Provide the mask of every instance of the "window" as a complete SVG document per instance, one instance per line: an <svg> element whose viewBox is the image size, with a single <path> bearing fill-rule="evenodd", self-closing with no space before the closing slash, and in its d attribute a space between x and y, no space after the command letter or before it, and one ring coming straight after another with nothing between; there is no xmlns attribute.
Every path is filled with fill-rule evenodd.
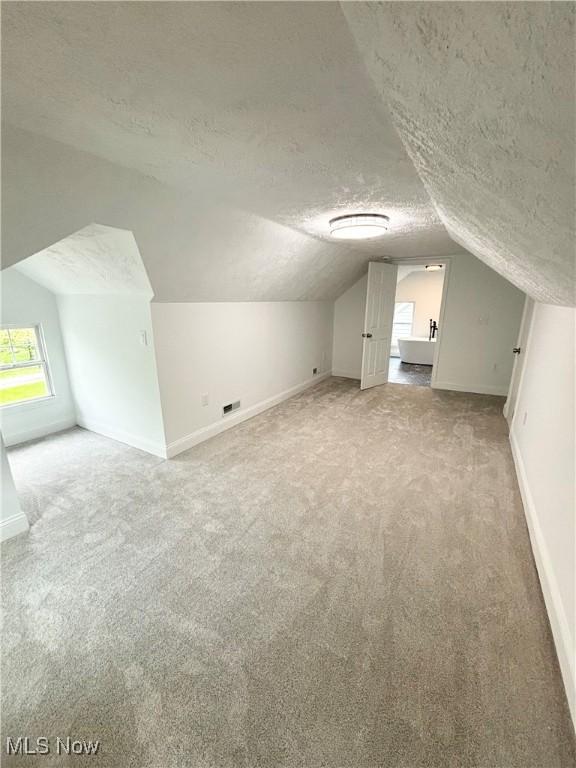
<svg viewBox="0 0 576 768"><path fill-rule="evenodd" d="M414 308L414 302L396 302L394 312L391 348L391 356L399 356L398 342L398 338L412 335Z"/></svg>
<svg viewBox="0 0 576 768"><path fill-rule="evenodd" d="M13 327L4 327L0 329L0 406L8 405L32 401L48 397L53 395L40 326L19 328Z"/></svg>

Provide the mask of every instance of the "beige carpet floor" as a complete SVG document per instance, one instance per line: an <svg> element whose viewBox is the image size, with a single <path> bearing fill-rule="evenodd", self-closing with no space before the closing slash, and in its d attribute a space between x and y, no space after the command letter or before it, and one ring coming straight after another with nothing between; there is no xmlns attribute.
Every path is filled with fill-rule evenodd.
<svg viewBox="0 0 576 768"><path fill-rule="evenodd" d="M305 768L572 768L576 764L574 738L523 515L499 399L392 384L361 393L354 381L332 379L167 463L79 428L9 451L23 503L35 522L29 534L7 542L2 551L3 649L2 660L2 737L19 735L100 739L98 757L4 758L2 765L77 765L158 768L298 767Z"/></svg>

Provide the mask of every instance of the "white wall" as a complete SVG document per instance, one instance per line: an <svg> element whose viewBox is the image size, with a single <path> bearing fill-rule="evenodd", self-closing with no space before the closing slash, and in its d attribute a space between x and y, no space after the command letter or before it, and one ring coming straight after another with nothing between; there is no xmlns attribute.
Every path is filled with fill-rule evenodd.
<svg viewBox="0 0 576 768"><path fill-rule="evenodd" d="M333 306L331 302L249 302L241 303L152 303L152 316L166 434L169 455L174 455L229 426L268 407L316 380L331 369L332 324ZM241 399L241 411L222 417L222 405ZM202 406L203 394L209 395L209 405ZM313 376L313 367L319 368L317 377Z"/></svg>
<svg viewBox="0 0 576 768"><path fill-rule="evenodd" d="M367 280L366 274L334 302L333 363L333 375L359 379L361 375L362 353L362 341L361 334L363 330L366 300Z"/></svg>
<svg viewBox="0 0 576 768"><path fill-rule="evenodd" d="M444 270L428 272L423 270L417 270L412 272L398 282L396 292L395 302L414 302L413 335L428 338L429 332L429 319L439 321L440 310L444 277Z"/></svg>
<svg viewBox="0 0 576 768"><path fill-rule="evenodd" d="M524 304L524 294L510 283L472 255L462 254L453 257L446 276L447 284L445 302L439 324L439 342L431 386L437 388L500 395L507 395L514 359L512 350L516 343Z"/></svg>
<svg viewBox="0 0 576 768"><path fill-rule="evenodd" d="M13 479L6 455L4 440L0 435L1 471L2 488L1 493L0 520L0 542L24 532L28 530L28 521L20 506Z"/></svg>
<svg viewBox="0 0 576 768"><path fill-rule="evenodd" d="M160 456L164 456L165 444L156 366L149 300L145 297L126 295L63 295L58 297L58 304L71 384L75 398L78 424L92 430ZM141 331L146 331L148 345L144 346L141 342Z"/></svg>
<svg viewBox="0 0 576 768"><path fill-rule="evenodd" d="M576 309L536 303L530 328L510 436L533 547L573 718L576 724L576 675L574 664L576 656L575 593L576 563L576 524L575 379L575 337Z"/></svg>
<svg viewBox="0 0 576 768"><path fill-rule="evenodd" d="M42 401L5 406L0 411L0 416L2 431L6 445L13 445L73 426L76 422L75 410L70 387L56 299L54 295L42 286L22 275L13 267L1 272L2 292L2 323L29 326L41 324L43 332L54 392L54 397Z"/></svg>

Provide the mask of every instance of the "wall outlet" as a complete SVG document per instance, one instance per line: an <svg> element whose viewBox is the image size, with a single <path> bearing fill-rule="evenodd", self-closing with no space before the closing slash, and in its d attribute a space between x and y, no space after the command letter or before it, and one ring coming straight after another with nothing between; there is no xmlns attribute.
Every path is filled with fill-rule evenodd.
<svg viewBox="0 0 576 768"><path fill-rule="evenodd" d="M316 375L318 373L318 369L319 368L315 367L313 369L313 375Z"/></svg>
<svg viewBox="0 0 576 768"><path fill-rule="evenodd" d="M523 422L522 420L523 427L526 424L527 420L527 411L525 411L523 417Z"/></svg>
<svg viewBox="0 0 576 768"><path fill-rule="evenodd" d="M201 405L204 406L208 406L209 402L209 395L207 394L202 394L201 397Z"/></svg>
<svg viewBox="0 0 576 768"><path fill-rule="evenodd" d="M140 333L140 341L141 345L145 347L148 346L148 341L147 334L146 330L141 330Z"/></svg>

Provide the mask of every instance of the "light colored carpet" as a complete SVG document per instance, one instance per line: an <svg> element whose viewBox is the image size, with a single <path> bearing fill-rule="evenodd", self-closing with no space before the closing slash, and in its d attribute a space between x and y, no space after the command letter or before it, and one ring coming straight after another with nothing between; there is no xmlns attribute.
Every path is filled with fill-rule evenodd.
<svg viewBox="0 0 576 768"><path fill-rule="evenodd" d="M25 734L100 739L103 748L97 758L7 759L3 765L77 765L170 768L286 767L319 768L415 768L572 768L576 762L572 731L521 506L499 399L392 384L360 393L355 382L334 378L167 463L78 428L9 452L23 500L36 521L30 533L3 546L3 736Z"/></svg>

